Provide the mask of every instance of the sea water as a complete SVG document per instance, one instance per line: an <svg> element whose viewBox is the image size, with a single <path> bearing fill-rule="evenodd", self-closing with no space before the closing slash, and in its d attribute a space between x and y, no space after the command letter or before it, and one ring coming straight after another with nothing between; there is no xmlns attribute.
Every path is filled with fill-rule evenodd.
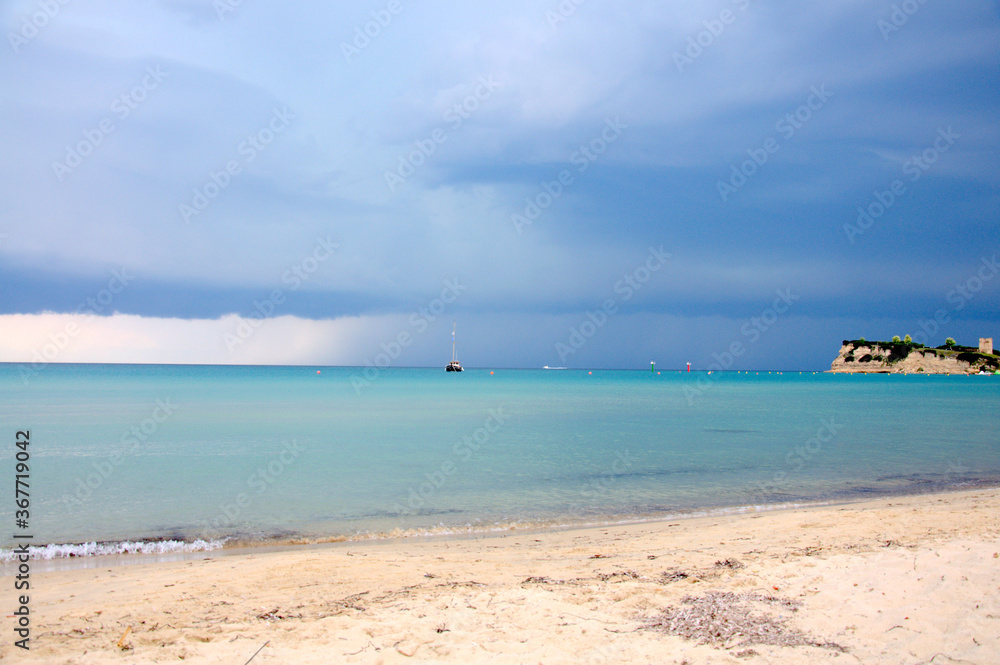
<svg viewBox="0 0 1000 665"><path fill-rule="evenodd" d="M1000 484L1000 378L974 376L835 375L820 373L474 369L448 374L441 368L369 368L51 364L29 373L24 365L4 364L0 366L0 541L9 560L15 533L29 533L37 556L214 548L224 544L266 544L614 522L965 487ZM15 529L16 432L30 431L30 514L26 530Z"/></svg>

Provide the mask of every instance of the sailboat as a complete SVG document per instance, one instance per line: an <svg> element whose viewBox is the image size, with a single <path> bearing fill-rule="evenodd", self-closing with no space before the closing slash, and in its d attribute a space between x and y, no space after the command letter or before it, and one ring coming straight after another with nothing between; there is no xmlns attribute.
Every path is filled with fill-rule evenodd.
<svg viewBox="0 0 1000 665"><path fill-rule="evenodd" d="M460 363L456 358L455 343L455 322L453 322L452 344L453 348L452 353L452 359L446 367L446 371L451 372L461 372L463 369Z"/></svg>

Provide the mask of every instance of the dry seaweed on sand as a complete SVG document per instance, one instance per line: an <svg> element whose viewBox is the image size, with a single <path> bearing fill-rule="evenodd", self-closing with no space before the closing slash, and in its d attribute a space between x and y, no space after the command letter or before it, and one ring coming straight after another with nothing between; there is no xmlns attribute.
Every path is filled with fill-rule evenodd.
<svg viewBox="0 0 1000 665"><path fill-rule="evenodd" d="M632 580L638 580L643 577L637 572L632 570L620 571L612 573L598 573L594 576L601 581L614 581L618 582Z"/></svg>
<svg viewBox="0 0 1000 665"><path fill-rule="evenodd" d="M677 568L672 568L665 571L659 576L659 583L666 584L683 580L689 578L690 574Z"/></svg>
<svg viewBox="0 0 1000 665"><path fill-rule="evenodd" d="M543 576L530 576L524 580L521 584L561 584L565 582L561 580L553 580L547 577Z"/></svg>
<svg viewBox="0 0 1000 665"><path fill-rule="evenodd" d="M719 568L727 568L732 570L736 570L740 569L745 568L745 564L734 558L728 558L724 560L717 560L714 565L714 567Z"/></svg>
<svg viewBox="0 0 1000 665"><path fill-rule="evenodd" d="M814 646L842 651L847 651L844 647L828 642L818 642L799 630L788 626L788 618L763 611L759 607L778 607L794 612L801 605L798 601L751 593L738 594L713 591L701 596L685 596L681 601L681 606L669 606L659 615L647 621L644 629L659 631L718 648L734 649L755 645L790 646Z"/></svg>

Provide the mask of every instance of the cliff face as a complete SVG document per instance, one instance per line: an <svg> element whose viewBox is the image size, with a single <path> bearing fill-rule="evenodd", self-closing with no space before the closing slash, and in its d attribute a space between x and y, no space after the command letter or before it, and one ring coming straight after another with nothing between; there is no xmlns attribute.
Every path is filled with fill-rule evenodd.
<svg viewBox="0 0 1000 665"><path fill-rule="evenodd" d="M837 358L832 363L831 372L842 373L889 373L964 374L977 373L982 369L992 372L1000 365L1000 358L971 352L949 351L883 342L862 343L849 341L844 343Z"/></svg>

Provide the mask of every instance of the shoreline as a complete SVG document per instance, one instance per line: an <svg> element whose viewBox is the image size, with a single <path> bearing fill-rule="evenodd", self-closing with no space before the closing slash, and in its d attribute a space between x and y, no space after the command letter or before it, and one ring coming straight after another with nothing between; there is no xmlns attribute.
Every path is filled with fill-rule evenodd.
<svg viewBox="0 0 1000 665"><path fill-rule="evenodd" d="M595 662L782 663L846 661L924 663L941 653L951 659L986 664L1000 646L1000 487L776 510L530 533L521 531L460 538L410 538L223 553L184 560L32 572L32 647L29 653L0 642L0 659L16 662L104 663L111 657L133 657L139 662L245 662L265 643L259 662L405 662L413 658L438 662ZM775 632L766 644L737 637L717 648L663 630L684 620L674 610L693 612L710 600L733 610L731 620L752 618Z"/></svg>
<svg viewBox="0 0 1000 665"><path fill-rule="evenodd" d="M31 545L32 562L61 561L71 567L73 563L114 559L145 561L174 560L241 552L251 553L266 550L293 551L297 549L385 542L404 542L418 540L474 539L504 534L532 534L584 529L649 524L661 522L742 515L828 506L848 505L875 500L996 489L1000 489L1000 477L986 476L949 483L914 482L901 491L897 488L866 488L862 490L844 490L821 496L792 496L780 501L658 510L634 513L618 513L590 516L562 516L524 520L455 524L326 535L303 533L289 533L256 539L225 535L181 537L175 532L171 536L114 540L99 540ZM0 547L0 577L10 574L12 562L3 558L12 551L12 546Z"/></svg>
<svg viewBox="0 0 1000 665"><path fill-rule="evenodd" d="M562 516L534 521L516 520L495 523L440 525L432 527L399 528L386 532L359 532L351 534L316 535L312 534L287 534L259 539L248 539L230 536L211 537L202 535L180 539L173 537L106 540L30 545L31 559L35 564L60 563L55 569L65 570L77 567L95 567L103 565L132 565L267 551L294 551L302 549L357 545L370 543L476 539L507 534L511 535L550 533L572 530L651 524L669 521L715 518L831 506L850 505L874 500L1000 489L1000 478L987 477L960 481L952 484L913 484L904 491L889 489L841 492L821 497L791 497L783 501L688 508L628 514L619 513L589 517ZM0 577L12 574L15 566L12 546L0 547Z"/></svg>

